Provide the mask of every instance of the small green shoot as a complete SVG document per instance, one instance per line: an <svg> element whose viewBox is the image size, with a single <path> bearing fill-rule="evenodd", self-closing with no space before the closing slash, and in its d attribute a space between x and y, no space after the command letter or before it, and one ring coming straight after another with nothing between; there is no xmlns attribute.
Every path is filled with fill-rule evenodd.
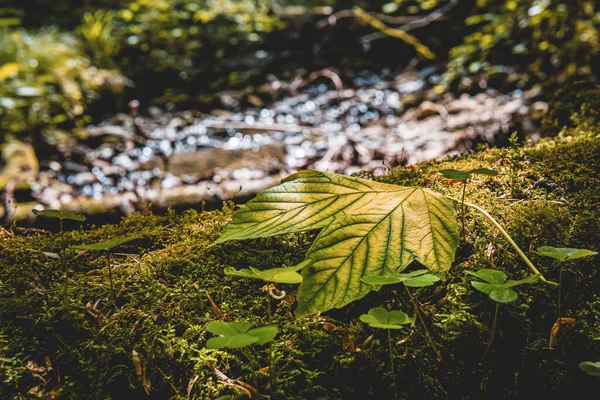
<svg viewBox="0 0 600 400"><path fill-rule="evenodd" d="M562 248L558 248L550 246L543 246L538 248L537 253L548 257L553 258L561 262L571 261L580 258L599 254L597 252L586 249Z"/></svg>
<svg viewBox="0 0 600 400"><path fill-rule="evenodd" d="M114 303L114 284L112 272L111 254L111 250L121 245L142 238L138 236L131 236L125 238L109 241L105 241L92 244L72 246L75 249L97 251L107 251L106 263L109 272L109 276L111 291L111 299Z"/></svg>
<svg viewBox="0 0 600 400"><path fill-rule="evenodd" d="M229 322L213 321L208 324L206 329L218 337L209 338L206 344L206 348L211 349L236 349L255 344L258 345L263 345L272 341L278 333L278 329L277 325L269 325L252 329L252 324L245 322Z"/></svg>
<svg viewBox="0 0 600 400"><path fill-rule="evenodd" d="M380 275L366 276L361 279L362 282L372 286L380 286L403 283L406 291L414 308L415 314L419 319L425 331L427 338L439 361L440 361L445 365L442 355L436 346L430 334L424 319L420 311L420 308L413 296L408 287L424 287L433 285L440 280L437 276L430 274L428 270L417 270L409 273L401 273L394 275Z"/></svg>
<svg viewBox="0 0 600 400"><path fill-rule="evenodd" d="M223 272L227 275L261 280L265 282L288 284L300 284L302 281L302 276L297 271L302 268L302 264L290 267L276 268L265 270L261 270L251 267L248 269L244 269L238 270L232 267L226 267Z"/></svg>
<svg viewBox="0 0 600 400"><path fill-rule="evenodd" d="M537 249L537 254L539 254L553 259L559 262L559 275L558 288L557 311L558 317L557 322L559 331L562 323L561 307L562 289L562 278L565 262L572 261L581 258L599 254L594 251L586 249L564 248L558 248L550 246L542 246ZM551 333L549 341L549 347L552 348L553 338L554 335Z"/></svg>
<svg viewBox="0 0 600 400"><path fill-rule="evenodd" d="M67 219L82 222L86 220L86 218L84 215L74 212L66 212L58 210L37 210L35 209L31 211L37 216L39 216L51 218L55 218L61 220Z"/></svg>
<svg viewBox="0 0 600 400"><path fill-rule="evenodd" d="M532 284L537 282L541 278L539 274L529 276L520 280L507 280L507 275L501 271L490 269L481 269L477 271L464 271L480 279L482 281L471 281L472 286L479 291L484 293L496 302L494 317L492 327L492 334L482 358L484 360L488 352L495 337L499 305L501 303L507 303L514 302L518 297L516 292L511 288L524 284Z"/></svg>
<svg viewBox="0 0 600 400"><path fill-rule="evenodd" d="M272 292L270 283L293 284L300 284L302 281L302 276L297 272L307 264L307 261L294 266L278 268L273 268L266 270L259 270L255 268L243 269L238 270L232 267L226 267L223 272L227 275L245 278L261 280L268 284L267 295L267 305L268 321L270 324L272 320L271 297L274 296ZM274 388L275 378L273 374L273 351L271 343L269 343L269 358L270 366L269 371L271 388Z"/></svg>
<svg viewBox="0 0 600 400"><path fill-rule="evenodd" d="M490 176L497 176L498 172L494 170L485 168L479 168L475 169L472 169L468 171L464 171L453 169L445 169L439 171L445 178L463 182L463 185L461 199L461 235L464 241L465 229L465 207L464 201L467 183L471 176L475 174Z"/></svg>
<svg viewBox="0 0 600 400"><path fill-rule="evenodd" d="M517 132L515 130L509 138L509 147L507 151L507 158L510 164L509 177L510 192L512 197L516 197L516 184L517 176L518 172L521 167L521 163L523 160L523 155L522 150L519 146L518 141L519 141Z"/></svg>
<svg viewBox="0 0 600 400"><path fill-rule="evenodd" d="M364 314L359 317L361 321L376 329L386 329L388 336L388 348L390 360L393 384L394 392L394 398L398 398L397 388L396 383L394 362L392 350L391 329L402 329L404 325L412 323L415 321L415 317L410 317L405 313L399 310L388 311L383 307L376 307L370 309L367 314Z"/></svg>
<svg viewBox="0 0 600 400"><path fill-rule="evenodd" d="M73 249L90 250L109 251L121 245L141 238L140 236L131 236L125 238L109 241L105 241L92 244L72 246Z"/></svg>
<svg viewBox="0 0 600 400"><path fill-rule="evenodd" d="M429 286L439 281L440 278L432 274L428 273L428 270L423 269L404 274L402 273L395 275L384 275L366 276L361 279L363 282L372 286L380 286L401 283L409 287L424 287Z"/></svg>
<svg viewBox="0 0 600 400"><path fill-rule="evenodd" d="M513 302L517 299L518 295L512 288L523 284L531 284L535 283L540 279L540 275L531 275L520 280L507 280L507 275L501 271L490 269L481 269L477 271L465 271L465 272L482 280L484 282L476 281L471 281L472 286L476 289L488 295L493 300L498 303L508 303Z"/></svg>
<svg viewBox="0 0 600 400"><path fill-rule="evenodd" d="M250 345L263 345L269 343L269 355L270 369L272 369L272 358L271 343L278 333L278 326L274 324L256 328L252 328L252 324L245 322L231 322L213 321L208 324L206 328L207 330L217 336L207 340L206 345L206 349L238 349L246 347ZM255 385L258 388L255 372L255 361L248 351L243 353L249 360L252 366L252 373L254 377ZM269 372L270 380L273 375Z"/></svg>
<svg viewBox="0 0 600 400"><path fill-rule="evenodd" d="M579 368L588 374L592 376L600 376L600 361L598 362L584 361L579 364Z"/></svg>
<svg viewBox="0 0 600 400"><path fill-rule="evenodd" d="M359 317L361 321L367 324L373 328L382 329L402 329L404 325L411 323L415 321L415 317L410 317L404 312L397 310L388 311L383 307L376 307L370 309L367 314L364 314Z"/></svg>
<svg viewBox="0 0 600 400"><path fill-rule="evenodd" d="M42 217L59 219L60 227L60 231L62 244L64 247L65 243L63 224L64 219L82 222L86 220L85 216L81 214L73 212L65 212L58 210L48 209L50 210L38 210L34 209L32 211L34 215Z"/></svg>

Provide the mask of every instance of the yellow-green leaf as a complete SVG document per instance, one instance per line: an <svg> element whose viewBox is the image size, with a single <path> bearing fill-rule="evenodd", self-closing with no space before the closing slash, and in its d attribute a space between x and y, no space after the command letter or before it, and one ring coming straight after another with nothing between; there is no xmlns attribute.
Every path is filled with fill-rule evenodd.
<svg viewBox="0 0 600 400"><path fill-rule="evenodd" d="M394 274L402 270L414 259L430 269L447 270L453 261L459 238L452 204L440 194L421 188L395 186L326 172L302 171L287 178L280 185L262 192L235 213L232 222L228 224L215 244L233 240L255 238L319 228L324 228L306 255L305 266L302 272L303 281L299 289L297 315L302 316L341 307L364 296L374 288L360 281L364 276Z"/></svg>

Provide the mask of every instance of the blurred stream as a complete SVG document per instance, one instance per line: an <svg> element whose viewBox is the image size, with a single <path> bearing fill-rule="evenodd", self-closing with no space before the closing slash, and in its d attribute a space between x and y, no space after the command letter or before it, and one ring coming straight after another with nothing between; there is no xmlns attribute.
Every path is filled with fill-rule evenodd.
<svg viewBox="0 0 600 400"><path fill-rule="evenodd" d="M346 72L341 76L331 70L323 70L292 82L282 82L271 76L269 86L275 100L265 104L256 96L231 91L218 94L223 108L206 115L194 110L171 112L152 107L144 114L138 114L135 102L129 113L123 113L87 129L89 137L72 145L57 147L62 160L40 161L40 174L30 193L31 199L46 208L72 210L93 214L116 210L128 215L144 203L162 207L195 205L203 201L215 201L248 196L278 183L280 178L300 169L310 168L348 174L369 170L375 175L385 174L389 168L416 163L469 151L477 144L500 145L512 130L528 133L535 132L535 122L531 117L542 112L546 104L536 101L536 94L518 90L503 94L490 89L474 95L435 95L432 90L441 72L434 67L415 71ZM255 104L249 108L239 104Z"/></svg>

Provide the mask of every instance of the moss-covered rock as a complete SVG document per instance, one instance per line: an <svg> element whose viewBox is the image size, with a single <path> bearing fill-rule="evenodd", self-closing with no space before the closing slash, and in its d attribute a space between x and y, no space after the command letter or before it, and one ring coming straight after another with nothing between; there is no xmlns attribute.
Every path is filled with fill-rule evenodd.
<svg viewBox="0 0 600 400"><path fill-rule="evenodd" d="M266 347L226 351L205 349L207 323L214 320L249 321L256 325L267 324L264 284L223 275L224 266L267 268L299 263L316 235L310 232L228 244L208 249L231 216L231 205L221 211L170 213L164 216L136 214L115 225L57 233L28 229L0 230L0 397L24 397L29 390L71 398L188 398L214 398L231 393L244 397L238 378L267 394L268 360ZM555 349L548 349L548 338L556 317L557 288L540 284L519 288L519 301L499 307L497 334L486 360L481 359L490 337L495 304L471 288L463 270L470 268L499 268L515 279L531 273L502 236L480 215L467 212L466 245L461 246L450 276L442 284L416 291L428 328L446 363L438 362L421 325L397 332L393 337L399 389L401 398L576 398L577 388L592 396L599 394L597 380L578 369L578 362L600 359L600 347L591 337L600 330L600 275L594 258L578 260L563 273L563 316L576 320L574 328L565 323L558 334ZM461 187L443 178L437 171L447 168L467 169L486 167L500 171L499 177L476 177L467 185L467 201L482 206L498 219L549 280L558 280L558 269L548 260L529 251L543 245L597 249L600 238L598 173L600 169L600 131L573 129L533 147L491 150L465 157L392 170L382 181L407 185L422 185L458 198ZM271 397L305 399L393 398L385 332L376 331L359 323L358 316L374 306L391 306L409 311L414 308L399 288L383 289L328 315L297 320L293 317L295 287L276 285L287 294L280 300L270 299L280 331L273 345L277 386ZM111 304L106 254L73 250L70 246L138 234L142 238L122 246L112 257L116 296ZM217 370L234 380L228 383Z"/></svg>

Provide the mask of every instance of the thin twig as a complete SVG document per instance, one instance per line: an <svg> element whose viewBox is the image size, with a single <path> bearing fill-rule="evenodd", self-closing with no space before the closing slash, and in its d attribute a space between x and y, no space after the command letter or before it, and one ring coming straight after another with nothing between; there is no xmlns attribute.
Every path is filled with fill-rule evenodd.
<svg viewBox="0 0 600 400"><path fill-rule="evenodd" d="M179 398L181 395L179 391L174 385L172 381L172 378L168 376L163 372L161 368L158 368L158 371L162 374L165 379L169 384L171 388L175 393Z"/></svg>
<svg viewBox="0 0 600 400"><path fill-rule="evenodd" d="M447 13L458 4L458 0L450 0L448 4L445 5L425 16L419 17L408 21L396 29L405 32L407 32L411 30L425 26L433 22L444 19ZM376 40L384 38L388 36L385 32L374 32L360 38L361 44L366 44ZM385 22L393 24L395 22L388 22L384 19L377 16L378 19Z"/></svg>
<svg viewBox="0 0 600 400"><path fill-rule="evenodd" d="M272 341L269 341L269 373L270 389L272 393L275 389L275 385L273 367L273 352ZM270 324L272 320L271 301L269 291L267 291L267 297L266 295L268 307L268 323Z"/></svg>
<svg viewBox="0 0 600 400"><path fill-rule="evenodd" d="M408 287L404 286L407 293L408 293L410 300L415 308L415 312L424 328L427 338L438 359L444 366L447 370L449 369L444 360L439 350L437 349L428 329L425 321L421 313L418 305Z"/></svg>
<svg viewBox="0 0 600 400"><path fill-rule="evenodd" d="M486 348L481 361L485 360L485 359L493 341L495 337L497 322L498 313L499 307L499 303L496 302L495 312L492 327L492 334Z"/></svg>
<svg viewBox="0 0 600 400"><path fill-rule="evenodd" d="M315 25L317 29L321 29L329 25L335 25L338 20L346 18L355 18L356 14L355 9L346 9L334 13L319 21ZM423 18L423 16L392 16L384 14L373 12L368 12L369 15L382 21L389 24L408 24L419 20Z"/></svg>

